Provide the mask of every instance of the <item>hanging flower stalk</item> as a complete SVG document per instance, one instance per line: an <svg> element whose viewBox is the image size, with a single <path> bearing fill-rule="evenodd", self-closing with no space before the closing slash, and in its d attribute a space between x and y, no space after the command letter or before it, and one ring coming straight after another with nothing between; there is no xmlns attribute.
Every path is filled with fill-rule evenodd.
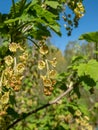
<svg viewBox="0 0 98 130"><path fill-rule="evenodd" d="M40 54L44 57L44 60L39 60L38 63L38 69L42 71L45 70L46 72L46 74L45 75L41 75L42 81L44 87L44 91L43 89L45 95L48 96L50 96L52 94L53 88L56 83L56 82L55 78L57 73L54 68L55 68L57 63L56 58L52 58L54 59L52 60L51 61L46 58L46 54L47 55L49 51L48 46L44 43L46 42L41 42L44 44L40 44L40 46L39 50ZM52 67L54 69L51 69L51 65Z"/></svg>
<svg viewBox="0 0 98 130"><path fill-rule="evenodd" d="M10 100L10 95L13 94L21 89L23 76L23 73L26 67L26 63L28 58L28 53L19 45L21 44L14 43L10 43L9 46L9 51L10 51L9 55L5 56L3 60L4 62L2 71L0 73L1 73L0 82L0 123L2 123L3 119L3 117L7 115L7 109L9 108ZM5 88L6 90L6 91L4 90Z"/></svg>

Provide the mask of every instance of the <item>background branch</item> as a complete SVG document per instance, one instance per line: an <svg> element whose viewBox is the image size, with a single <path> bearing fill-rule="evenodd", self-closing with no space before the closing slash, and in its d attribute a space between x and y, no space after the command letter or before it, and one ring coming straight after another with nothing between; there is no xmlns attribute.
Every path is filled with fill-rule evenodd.
<svg viewBox="0 0 98 130"><path fill-rule="evenodd" d="M69 85L67 90L55 99L44 105L38 108L27 113L21 115L21 117L8 126L9 127L5 130L9 130L11 128L19 122L26 118L34 113L35 113L43 109L48 107L49 106L53 104L55 104L66 95L73 89L73 82L70 82L70 85Z"/></svg>

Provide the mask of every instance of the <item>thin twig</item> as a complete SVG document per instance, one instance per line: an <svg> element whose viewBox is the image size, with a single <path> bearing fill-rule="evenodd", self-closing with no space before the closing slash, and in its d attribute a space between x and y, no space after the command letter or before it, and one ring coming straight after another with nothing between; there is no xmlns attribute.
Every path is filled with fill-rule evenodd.
<svg viewBox="0 0 98 130"><path fill-rule="evenodd" d="M4 72L2 72L0 79L0 89L2 86L2 84Z"/></svg>
<svg viewBox="0 0 98 130"><path fill-rule="evenodd" d="M8 126L6 130L10 130L8 129L13 128L13 126L14 126L21 121L34 113L35 113L51 105L48 103L36 109L31 111L24 115L21 115L21 117Z"/></svg>
<svg viewBox="0 0 98 130"><path fill-rule="evenodd" d="M26 37L26 38L35 44L35 46L39 48L39 47L35 41L30 38Z"/></svg>
<svg viewBox="0 0 98 130"><path fill-rule="evenodd" d="M16 68L17 62L16 57L14 57L14 68L13 69L16 74L17 70Z"/></svg>
<svg viewBox="0 0 98 130"><path fill-rule="evenodd" d="M56 103L62 98L70 92L73 88L72 85L73 87L73 82L71 82L67 90L54 100L49 102L49 104L55 104Z"/></svg>
<svg viewBox="0 0 98 130"><path fill-rule="evenodd" d="M55 99L44 105L36 109L24 114L24 116L22 113L21 117L8 126L9 127L5 130L8 130L14 126L19 122L26 118L34 113L36 113L41 110L48 107L49 106L53 104L55 104L66 95L73 89L73 82L71 82L70 85L69 85L67 90Z"/></svg>

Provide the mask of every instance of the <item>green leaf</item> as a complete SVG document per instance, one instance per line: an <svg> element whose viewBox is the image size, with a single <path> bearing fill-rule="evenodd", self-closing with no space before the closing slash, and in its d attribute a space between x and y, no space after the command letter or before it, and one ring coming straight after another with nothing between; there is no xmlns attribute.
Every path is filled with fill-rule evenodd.
<svg viewBox="0 0 98 130"><path fill-rule="evenodd" d="M82 62L87 59L86 58L86 57L81 55L77 56L73 56L72 59L72 63Z"/></svg>
<svg viewBox="0 0 98 130"><path fill-rule="evenodd" d="M40 5L36 4L37 5L33 5L35 6L31 9L34 13L35 10L35 14L36 18L40 18L46 22L47 23L51 23L52 24L57 23L56 20L57 20L57 16L50 12L50 11L43 9Z"/></svg>
<svg viewBox="0 0 98 130"><path fill-rule="evenodd" d="M88 107L87 109L86 105L82 104L79 104L78 106L82 113L84 113L84 115L88 115L89 114Z"/></svg>
<svg viewBox="0 0 98 130"><path fill-rule="evenodd" d="M41 24L38 24L37 28L33 28L29 33L31 34L28 34L32 37L30 38L40 39L38 40L42 39L42 36L51 36L50 33L46 27Z"/></svg>
<svg viewBox="0 0 98 130"><path fill-rule="evenodd" d="M96 102L94 106L96 107L94 108L98 108L98 102Z"/></svg>
<svg viewBox="0 0 98 130"><path fill-rule="evenodd" d="M65 73L61 73L57 75L57 81L61 81L66 79L68 75L68 74L64 72Z"/></svg>
<svg viewBox="0 0 98 130"><path fill-rule="evenodd" d="M25 10L26 12L30 10L29 9L33 8L34 5L38 3L38 0L33 0L28 6Z"/></svg>
<svg viewBox="0 0 98 130"><path fill-rule="evenodd" d="M87 90L87 91L91 89L91 87L97 86L96 85L96 84L93 79L88 76L82 76L81 75L80 80L82 82L82 86L83 85L85 90Z"/></svg>
<svg viewBox="0 0 98 130"><path fill-rule="evenodd" d="M61 36L60 29L60 28L59 24L52 24L54 25L50 25L50 28L56 32L59 36Z"/></svg>
<svg viewBox="0 0 98 130"><path fill-rule="evenodd" d="M13 106L14 105L16 104L15 96L14 95L10 95L10 102Z"/></svg>
<svg viewBox="0 0 98 130"><path fill-rule="evenodd" d="M90 77L96 81L98 81L98 62L95 60L90 60L88 63L86 68L87 68L86 74L89 75L90 75Z"/></svg>
<svg viewBox="0 0 98 130"><path fill-rule="evenodd" d="M40 5L36 4L32 7L34 8L31 8L31 11L34 15L34 20L36 23L36 24L40 25L37 23L43 24L47 27L45 28L49 27L50 28L59 35L61 36L60 30L60 26L57 22L57 15L55 15L49 11L42 8Z"/></svg>
<svg viewBox="0 0 98 130"><path fill-rule="evenodd" d="M21 17L21 16L24 11L26 7L26 0L18 0L20 1L16 1L15 5L12 5L11 9L10 7L10 13L9 13L11 17L12 18Z"/></svg>
<svg viewBox="0 0 98 130"><path fill-rule="evenodd" d="M61 5L56 1L46 1L45 4L55 9L59 6Z"/></svg>
<svg viewBox="0 0 98 130"><path fill-rule="evenodd" d="M86 68L86 64L85 63L81 63L78 67L76 66L75 65L75 69L78 69L78 75L81 76L79 77L84 76Z"/></svg>
<svg viewBox="0 0 98 130"><path fill-rule="evenodd" d="M98 43L98 32L89 32L91 33L82 34L79 38L79 40L85 40L89 42L93 42Z"/></svg>
<svg viewBox="0 0 98 130"><path fill-rule="evenodd" d="M85 63L80 64L77 68L79 70L77 71L79 76L89 75L91 79L92 78L95 82L98 81L98 72L97 74L98 70L98 62L95 60L90 60L87 64Z"/></svg>
<svg viewBox="0 0 98 130"><path fill-rule="evenodd" d="M74 87L73 92L77 94L76 95L78 96L79 99L81 95L80 92L79 87Z"/></svg>
<svg viewBox="0 0 98 130"><path fill-rule="evenodd" d="M8 114L10 115L15 119L19 117L18 113L12 108L10 106L7 110Z"/></svg>
<svg viewBox="0 0 98 130"><path fill-rule="evenodd" d="M8 47L8 42L6 40L5 43L4 41L0 47L0 57L2 57L6 56L9 48Z"/></svg>
<svg viewBox="0 0 98 130"><path fill-rule="evenodd" d="M57 127L53 130L66 130L64 129L68 130L69 128L69 126L65 123L66 124L62 123L60 124L62 125L55 126Z"/></svg>

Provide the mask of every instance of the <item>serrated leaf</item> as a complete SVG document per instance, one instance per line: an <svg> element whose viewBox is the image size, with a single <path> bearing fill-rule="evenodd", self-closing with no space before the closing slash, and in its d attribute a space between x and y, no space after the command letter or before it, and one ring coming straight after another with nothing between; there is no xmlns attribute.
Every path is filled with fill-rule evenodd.
<svg viewBox="0 0 98 130"><path fill-rule="evenodd" d="M45 4L55 9L59 6L61 5L56 1L46 1Z"/></svg>
<svg viewBox="0 0 98 130"><path fill-rule="evenodd" d="M96 81L98 81L98 62L95 60L90 60L87 65L87 69L86 74L90 75L90 77Z"/></svg>
<svg viewBox="0 0 98 130"><path fill-rule="evenodd" d="M59 36L61 36L60 29L60 28L59 24L52 24L54 25L50 25L50 28L56 32Z"/></svg>
<svg viewBox="0 0 98 130"><path fill-rule="evenodd" d="M34 11L35 10L38 17L43 17L41 18L45 17L48 21L53 20L51 21L55 21L57 16L50 12L50 11L43 9L40 5L36 4L37 5L34 5L33 9L30 10Z"/></svg>
<svg viewBox="0 0 98 130"><path fill-rule="evenodd" d="M85 90L87 90L87 91L91 89L91 87L97 86L96 85L96 84L93 79L88 76L82 76L80 79L81 82L82 80L82 84Z"/></svg>
<svg viewBox="0 0 98 130"><path fill-rule="evenodd" d="M80 64L77 68L78 70L78 75L80 76L89 75L91 79L92 78L95 82L98 81L98 62L95 60L90 60L87 64L85 63Z"/></svg>
<svg viewBox="0 0 98 130"><path fill-rule="evenodd" d="M79 40L85 40L89 42L93 42L98 43L98 32L89 32L91 33L86 33L81 35L79 38Z"/></svg>
<svg viewBox="0 0 98 130"><path fill-rule="evenodd" d="M75 69L77 68L78 69L78 75L80 76L84 76L86 67L86 64L84 63L82 63L77 67L76 66Z"/></svg>
<svg viewBox="0 0 98 130"><path fill-rule="evenodd" d="M40 22L40 26L42 24L46 26L45 28L49 27L55 32L59 35L61 36L60 30L60 26L57 22L56 19L57 21L57 16L50 12L50 11L43 9L40 5L36 4L32 7L34 8L31 8L31 11L35 13L34 20L37 24L38 22L38 27ZM37 28L37 31L34 32L36 33L36 32L38 33L39 32ZM41 28L40 29L41 31Z"/></svg>
<svg viewBox="0 0 98 130"><path fill-rule="evenodd" d="M28 6L25 10L26 12L36 4L38 3L38 0L33 0Z"/></svg>

